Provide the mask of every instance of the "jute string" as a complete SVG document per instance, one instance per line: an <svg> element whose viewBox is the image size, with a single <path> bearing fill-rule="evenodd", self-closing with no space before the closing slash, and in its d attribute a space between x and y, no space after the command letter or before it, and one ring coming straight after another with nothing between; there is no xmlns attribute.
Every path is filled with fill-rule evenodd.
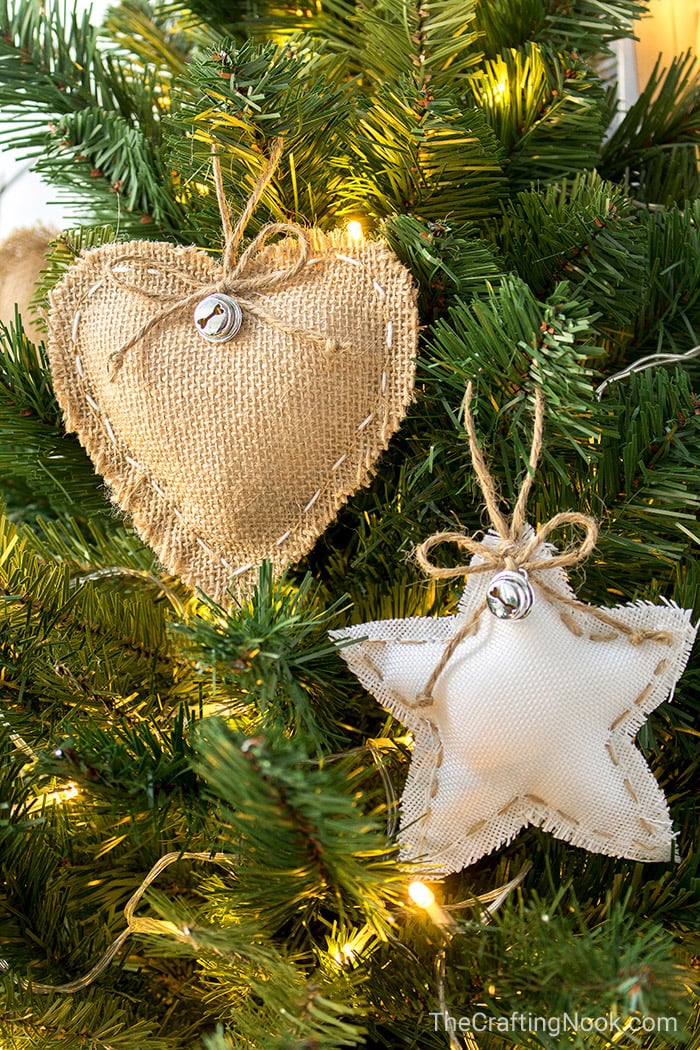
<svg viewBox="0 0 700 1050"><path fill-rule="evenodd" d="M478 442L471 406L474 385L469 381L463 403L464 421L473 466L493 528L501 541L491 546L485 540L455 532L440 532L432 535L415 550L415 557L422 570L431 577L444 579L488 572L493 574L502 570L522 571L533 576L532 582L550 602L585 611L599 621L625 637L634 646L650 640L668 646L673 640L670 632L631 628L612 614L562 594L544 582L538 574L558 567L569 568L585 560L592 552L597 542L598 527L593 517L577 512L562 512L555 515L536 530L529 538L525 538L527 503L534 481L542 447L545 409L544 395L540 387L536 387L533 435L527 473L522 483L510 521L501 513L495 482ZM426 705L432 702L432 694L436 684L456 649L473 630L487 606L485 599L450 640L419 698L419 703ZM582 528L585 534L583 540L550 557L536 558L535 553L557 529L568 525ZM478 564L461 564L447 569L433 565L428 556L433 549L444 543L453 543L460 549L484 559Z"/></svg>
<svg viewBox="0 0 700 1050"><path fill-rule="evenodd" d="M152 292L125 277L115 268L130 263L142 263L142 258L123 254L108 267L107 276L115 283L146 298L167 304L109 356L110 378L116 378L130 349L142 341L150 331L176 313L192 307L210 294L221 293L232 296L243 310L288 335L299 336L330 351L349 348L349 344L332 339L326 333L288 323L266 310L263 295L294 279L307 265L311 249L308 235L298 224L281 222L266 223L239 257L238 253L245 229L262 195L277 169L283 150L283 139L277 139L268 160L251 193L234 227L226 200L219 158L215 147L212 152L212 168L224 238L221 278L215 281L201 280L191 274L169 266L159 266L160 273L173 276L194 289L189 294ZM293 236L297 243L297 254L291 265L278 269L250 273L254 261L270 238L283 233Z"/></svg>

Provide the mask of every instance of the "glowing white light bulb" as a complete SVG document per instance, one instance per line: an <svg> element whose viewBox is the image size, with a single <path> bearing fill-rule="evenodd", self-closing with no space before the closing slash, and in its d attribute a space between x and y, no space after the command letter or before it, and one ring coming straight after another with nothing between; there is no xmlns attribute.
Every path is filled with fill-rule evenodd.
<svg viewBox="0 0 700 1050"><path fill-rule="evenodd" d="M459 929L458 925L452 917L436 901L435 896L431 888L421 881L417 880L411 883L408 888L408 894L411 900L419 907L424 910L434 923L449 937Z"/></svg>
<svg viewBox="0 0 700 1050"><path fill-rule="evenodd" d="M408 888L408 894L415 904L426 910L435 904L435 897L433 891L424 883L420 881L413 881Z"/></svg>

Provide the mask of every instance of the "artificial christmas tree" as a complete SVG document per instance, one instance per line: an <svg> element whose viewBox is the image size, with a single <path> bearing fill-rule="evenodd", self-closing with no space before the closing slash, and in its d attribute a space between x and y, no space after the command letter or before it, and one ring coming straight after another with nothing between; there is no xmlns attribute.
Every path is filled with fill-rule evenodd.
<svg viewBox="0 0 700 1050"><path fill-rule="evenodd" d="M594 552L569 574L576 599L598 609L664 600L700 612L697 383L700 316L699 184L700 76L689 54L655 73L629 114L616 121L614 86L604 75L611 41L630 36L645 7L636 2L322 0L307 8L285 3L125 3L110 10L103 26L31 0L0 5L0 99L11 142L73 206L76 223L56 238L36 296L45 306L84 269L90 248L118 259L124 242L196 248L215 259L225 246L211 156L216 148L229 208L240 216L278 139L284 150L245 228L249 245L268 222L313 227L332 242L359 222L367 250L395 254L416 283L422 330L414 401L387 449L364 464L369 482L348 499L308 553L281 573L264 561L252 591L208 598L166 571L108 499L103 480L63 421L44 344L29 341L20 323L4 328L0 364L0 472L5 509L0 530L0 820L2 1000L0 1038L4 1047L210 1050L350 1047L660 1047L696 1045L696 905L700 860L696 807L698 670L692 655L672 701L656 707L632 744L669 802L675 861L646 863L591 853L532 826L469 867L408 893L417 871L396 853L397 809L415 749L411 733L358 685L328 632L348 645L367 621L453 616L462 586L448 552L438 552L444 578L422 576L412 552L433 533L488 529L470 459L463 404L467 382L475 383L470 416L504 504L513 505L528 470L533 405L541 392L548 410L527 515L535 529L566 511L595 518L600 532ZM52 344L83 331L75 302L69 319L50 317ZM135 333L157 362L157 330L140 307ZM175 413L166 436L171 459L194 423ZM148 382L141 345L128 351L134 376ZM197 381L214 402L221 386L208 366ZM87 352L120 353L126 342L115 325L114 341ZM219 346L236 379L236 338ZM364 326L367 310L355 300L346 309ZM212 426L207 456L221 443Z"/></svg>

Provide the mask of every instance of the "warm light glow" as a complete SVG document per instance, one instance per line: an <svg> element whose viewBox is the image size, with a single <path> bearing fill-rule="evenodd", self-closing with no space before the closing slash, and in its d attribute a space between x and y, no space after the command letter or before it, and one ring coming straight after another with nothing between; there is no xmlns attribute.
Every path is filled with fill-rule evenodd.
<svg viewBox="0 0 700 1050"><path fill-rule="evenodd" d="M54 790L45 794L44 798L48 800L54 800L60 802L68 801L78 796L79 792L78 786L74 783L70 782L62 788Z"/></svg>
<svg viewBox="0 0 700 1050"><path fill-rule="evenodd" d="M340 966L345 966L353 962L357 954L354 948L350 942L349 942L337 948L333 955L334 961Z"/></svg>
<svg viewBox="0 0 700 1050"><path fill-rule="evenodd" d="M30 812L40 811L46 803L51 802L62 803L76 798L79 794L79 788L75 783L70 782L63 787L41 793L34 799L29 807Z"/></svg>
<svg viewBox="0 0 700 1050"><path fill-rule="evenodd" d="M627 1032L633 1022L633 1018L629 1015L622 1025L618 1027L616 1031L610 1036L611 1042L620 1042L627 1034Z"/></svg>
<svg viewBox="0 0 700 1050"><path fill-rule="evenodd" d="M347 226L347 232L350 238L356 241L361 241L363 238L363 231L362 224L356 220L351 220Z"/></svg>
<svg viewBox="0 0 700 1050"><path fill-rule="evenodd" d="M411 900L419 907L425 911L427 915L441 930L444 936L448 939L459 930L459 926L450 914L438 904L431 888L421 881L417 879L408 886L408 894Z"/></svg>
<svg viewBox="0 0 700 1050"><path fill-rule="evenodd" d="M495 99L501 99L505 94L508 86L506 78L501 78L495 86L493 90L493 94Z"/></svg>
<svg viewBox="0 0 700 1050"><path fill-rule="evenodd" d="M334 924L331 934L328 938L328 954L335 964L342 969L352 968L358 965L361 955L373 940L375 935L371 929L365 926L358 930L341 930Z"/></svg>
<svg viewBox="0 0 700 1050"><path fill-rule="evenodd" d="M432 907L435 903L435 897L432 891L427 885L420 881L415 881L410 884L408 891L409 896L416 905L426 910Z"/></svg>

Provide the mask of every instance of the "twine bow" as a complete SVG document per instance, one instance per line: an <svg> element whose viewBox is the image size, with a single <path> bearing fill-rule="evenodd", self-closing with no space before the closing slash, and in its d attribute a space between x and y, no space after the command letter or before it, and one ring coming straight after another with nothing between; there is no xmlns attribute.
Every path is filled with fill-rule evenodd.
<svg viewBox="0 0 700 1050"><path fill-rule="evenodd" d="M474 385L469 381L464 400L464 417L472 462L498 542L494 544L456 532L442 532L432 535L415 550L415 557L420 567L430 577L443 579L508 569L536 574L559 567L568 568L586 559L596 546L598 527L593 517L577 512L563 512L555 515L530 535L527 529L526 509L542 447L545 404L542 389L536 386L534 428L527 473L521 486L510 521L501 513L494 481L478 443L474 421L470 408ZM603 610L568 597L544 582L540 575L533 580L546 599L574 609L581 609L626 638L633 646L649 640L669 645L673 640L670 632L633 628ZM485 599L450 640L418 700L420 706L431 704L434 687L457 647L470 634L486 607ZM534 556L553 532L565 525L581 526L585 534L581 543L572 544L560 553L544 558ZM440 568L431 562L428 555L436 546L450 542L482 560L476 564L464 564L449 568Z"/></svg>
<svg viewBox="0 0 700 1050"><path fill-rule="evenodd" d="M194 289L189 293L151 293L124 277L115 267L141 260L135 255L123 255L108 267L108 278L121 286L146 298L167 304L123 344L109 355L108 363L111 380L116 378L130 349L143 340L150 331L176 313L194 306L209 294L222 293L232 296L242 309L286 334L299 335L332 351L348 346L315 329L289 324L268 311L264 305L264 293L274 290L298 275L308 263L311 247L307 234L297 223L273 222L264 226L238 258L238 252L245 229L264 191L278 166L283 150L283 139L277 139L264 170L258 179L235 226L232 221L225 195L218 153L214 147L212 153L212 168L225 242L222 258L222 277L215 281L205 281L171 267L161 267L161 272L174 275ZM297 256L290 265L279 269L255 272L251 265L271 236L280 233L291 234L297 240Z"/></svg>

